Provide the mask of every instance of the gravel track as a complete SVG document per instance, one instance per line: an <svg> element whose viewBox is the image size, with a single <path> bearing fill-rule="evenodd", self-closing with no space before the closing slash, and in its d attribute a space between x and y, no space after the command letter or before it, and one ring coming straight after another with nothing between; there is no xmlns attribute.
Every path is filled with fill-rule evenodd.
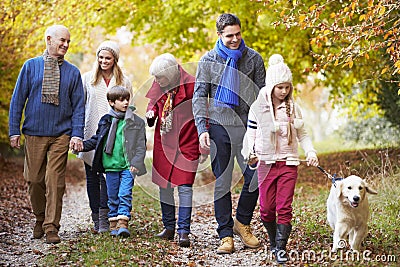
<svg viewBox="0 0 400 267"><path fill-rule="evenodd" d="M258 209L254 214L252 225L254 232L262 242L262 246L257 249L245 249L237 235L234 237L235 245L235 253L227 255L216 255L216 250L219 245L219 240L216 230L217 225L213 211L212 195L213 183L203 184L196 183L194 188L193 211L191 232L191 248L180 248L176 243L176 239L171 245L176 247L175 252L165 256L170 262L180 266L270 266L275 264L269 260L270 256L264 237L266 233L259 222ZM34 217L25 206L24 219L14 226L12 231L0 229L0 266L38 266L42 258L50 252L54 245L44 243L45 238L37 240L32 238ZM76 181L72 183L67 183L66 192L64 199L60 230L59 234L63 243L76 238L83 232L87 232L91 226L90 212L85 183ZM143 187L152 197L156 198L157 189L151 182L150 175L137 177L134 185ZM239 194L233 194L233 206L235 211Z"/></svg>

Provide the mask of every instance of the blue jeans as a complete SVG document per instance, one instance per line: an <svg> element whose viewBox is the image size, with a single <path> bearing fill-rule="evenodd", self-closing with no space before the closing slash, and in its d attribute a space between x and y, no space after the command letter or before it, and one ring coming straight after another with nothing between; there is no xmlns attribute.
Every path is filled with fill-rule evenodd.
<svg viewBox="0 0 400 267"><path fill-rule="evenodd" d="M250 170L248 166L244 161L244 158L241 153L243 138L246 130L245 127L233 126L225 126L210 124L209 133L212 142L210 150L210 154L212 161L212 169L216 179L214 194L214 205L215 215L218 225L217 231L221 239L228 236L233 236L232 201L230 188L232 181L232 176L234 165L234 160L235 156L244 178L244 183L241 192L236 213L236 219L244 225L249 225L251 221L258 198L258 192L257 176L254 170Z"/></svg>
<svg viewBox="0 0 400 267"><path fill-rule="evenodd" d="M193 194L192 185L179 185L178 188L179 203L178 220L178 226L177 233L190 233L190 229L192 206L192 198ZM176 222L175 213L174 188L169 187L165 188L159 188L160 192L160 199L162 215L162 220L165 228L169 230L174 230Z"/></svg>
<svg viewBox="0 0 400 267"><path fill-rule="evenodd" d="M97 173L92 170L91 166L85 163L86 182L87 186L87 192L89 200L89 205L92 213L99 213L99 209L108 209L107 203L108 199L107 194L107 190L106 181L103 173Z"/></svg>
<svg viewBox="0 0 400 267"><path fill-rule="evenodd" d="M134 183L134 175L128 170L117 172L106 172L106 179L108 198L108 206L110 210L108 214L109 218L117 217L119 215L127 216L130 220L131 216L130 211L131 213L132 208L132 190Z"/></svg>

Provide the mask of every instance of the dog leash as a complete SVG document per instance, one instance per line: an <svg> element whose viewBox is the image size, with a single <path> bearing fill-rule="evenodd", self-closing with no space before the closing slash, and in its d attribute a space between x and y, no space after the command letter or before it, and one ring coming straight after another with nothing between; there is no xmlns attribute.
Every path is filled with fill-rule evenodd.
<svg viewBox="0 0 400 267"><path fill-rule="evenodd" d="M270 160L263 160L266 161L272 161L279 162L294 161L303 162L307 162L307 160L303 159L272 159ZM249 166L250 171L251 170L257 170L261 162L259 159L256 164L250 165L249 163L251 159L251 155L248 160L244 162Z"/></svg>
<svg viewBox="0 0 400 267"><path fill-rule="evenodd" d="M336 177L336 174L332 175L330 174L320 166L317 166L318 169L328 177L328 180L329 178L336 189L336 181L339 181L344 179L340 177Z"/></svg>

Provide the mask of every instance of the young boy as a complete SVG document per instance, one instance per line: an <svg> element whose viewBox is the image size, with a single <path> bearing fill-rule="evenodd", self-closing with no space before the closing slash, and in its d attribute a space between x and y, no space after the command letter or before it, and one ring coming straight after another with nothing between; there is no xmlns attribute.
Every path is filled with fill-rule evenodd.
<svg viewBox="0 0 400 267"><path fill-rule="evenodd" d="M85 152L95 149L95 153L92 166L94 172L106 173L106 181L108 198L110 229L112 236L129 237L128 222L131 217L130 212L132 208L132 189L134 182L134 177L142 175L146 173L144 162L146 147L145 122L140 117L133 113L134 107L129 107L130 94L128 90L121 86L114 86L107 92L107 99L111 108L108 114L104 115L99 122L96 134L89 139L84 141L84 146L82 151Z"/></svg>

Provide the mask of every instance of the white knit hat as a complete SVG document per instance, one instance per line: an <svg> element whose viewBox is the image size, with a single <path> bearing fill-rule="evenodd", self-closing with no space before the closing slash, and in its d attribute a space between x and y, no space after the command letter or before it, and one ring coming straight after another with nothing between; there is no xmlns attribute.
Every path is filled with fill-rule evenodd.
<svg viewBox="0 0 400 267"><path fill-rule="evenodd" d="M269 63L268 61L269 66L267 70L266 71L266 85L273 87L278 84L287 82L292 83L292 75L291 71L288 66L284 63L284 61L283 57L279 54L273 54L269 59Z"/></svg>
<svg viewBox="0 0 400 267"><path fill-rule="evenodd" d="M116 62L118 62L119 58L119 55L120 51L119 47L117 43L113 41L105 41L101 43L97 49L96 54L98 56L100 51L102 50L106 50L112 53L114 57Z"/></svg>

